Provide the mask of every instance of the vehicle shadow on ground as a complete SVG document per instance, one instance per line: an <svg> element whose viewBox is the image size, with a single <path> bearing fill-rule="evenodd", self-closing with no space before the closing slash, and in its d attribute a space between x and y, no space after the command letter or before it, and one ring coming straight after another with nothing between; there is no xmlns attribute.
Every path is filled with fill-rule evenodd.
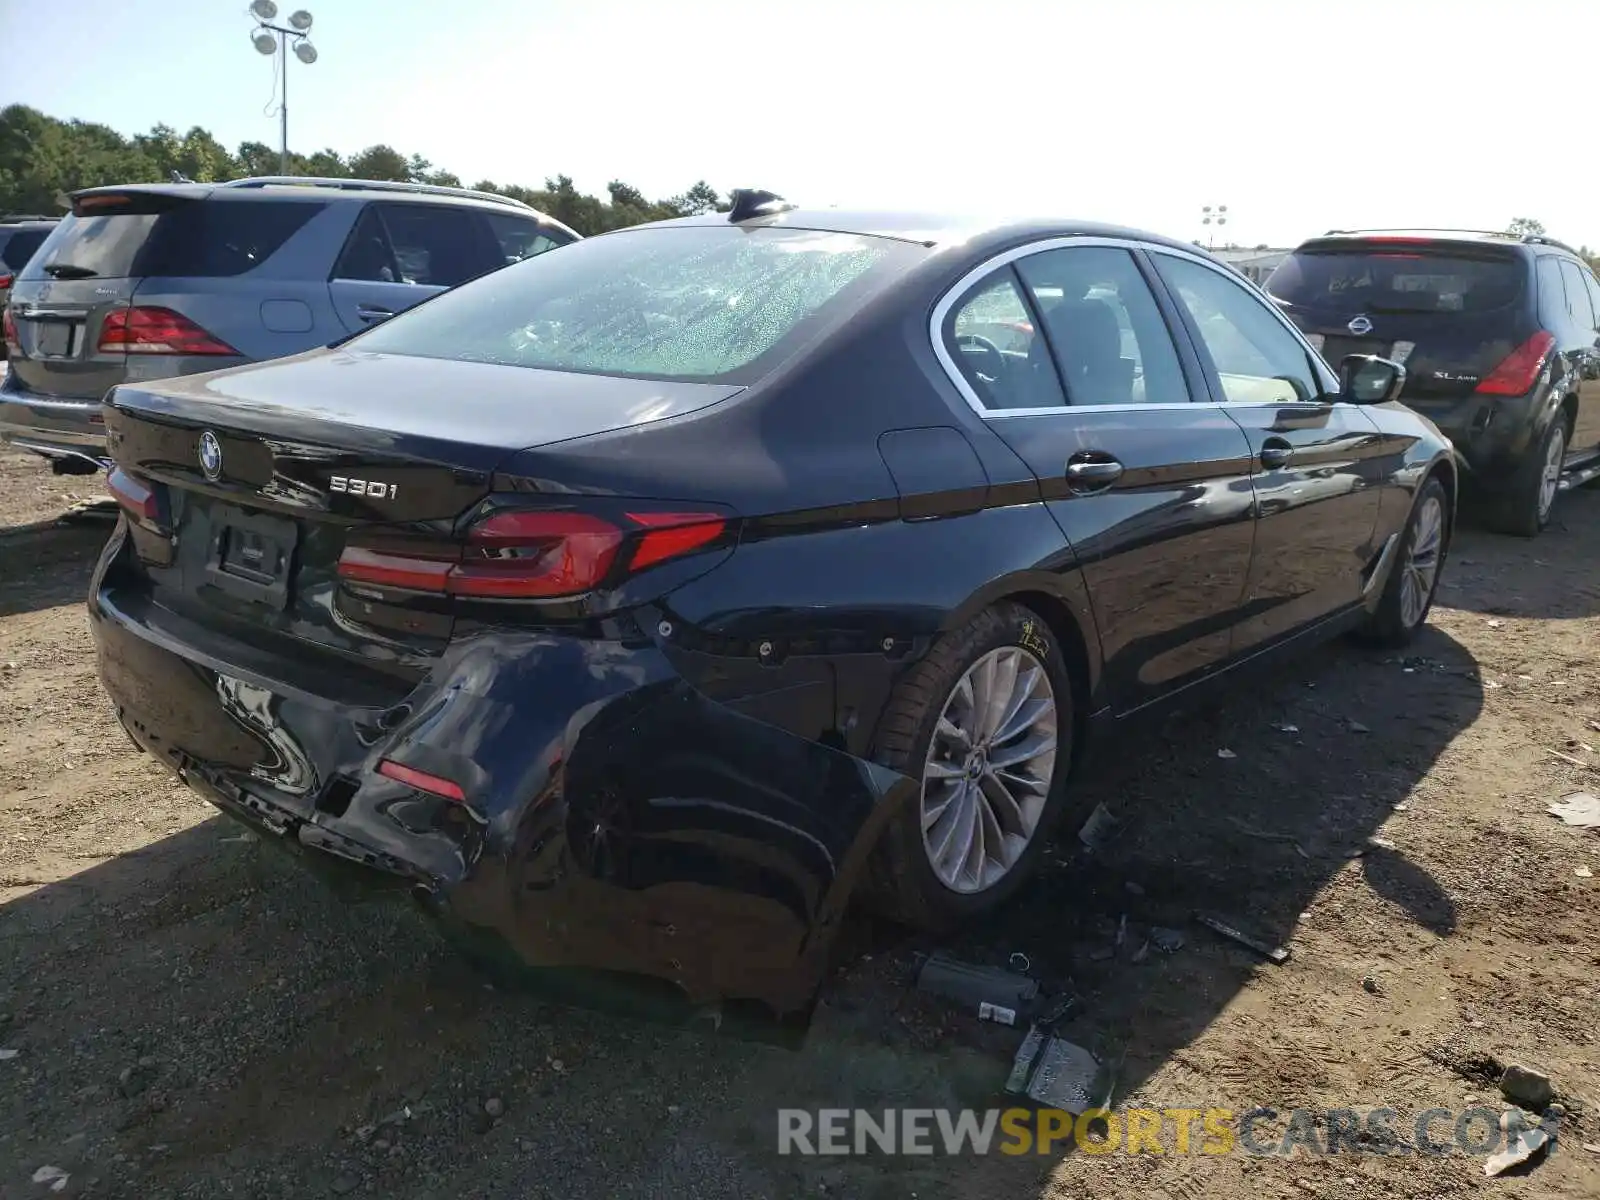
<svg viewBox="0 0 1600 1200"><path fill-rule="evenodd" d="M100 514L77 517L69 515L24 526L0 527L0 618L50 608L85 599L94 565L115 523Z"/></svg>
<svg viewBox="0 0 1600 1200"><path fill-rule="evenodd" d="M1595 573L1592 546L1595 530L1600 527L1600 486L1591 485L1559 496L1550 525L1538 538L1525 539L1488 532L1469 510L1463 513L1440 590L1439 602L1450 607L1502 617L1546 619L1580 619L1600 613L1600 576Z"/></svg>
<svg viewBox="0 0 1600 1200"><path fill-rule="evenodd" d="M539 1001L520 990L492 989L404 905L347 904L226 820L216 818L0 904L0 1042L20 1052L0 1079L0 1117L22 1172L47 1163L103 1179L101 1194L163 1195L194 1179L261 1180L260 1195L301 1195L354 1181L390 1195L796 1195L1017 1194L1042 1185L1054 1157L802 1159L777 1155L778 1108L995 1107L1021 1031L988 1024L911 989L918 954L937 944L857 917L808 1039L798 1053ZM1060 836L1039 880L997 920L941 944L965 959L1002 967L1018 951L1049 990L1071 990L1081 1005L1062 1033L1120 1061L1117 1095L1125 1096L1203 1033L1262 965L1260 956L1193 924L1192 912L1209 909L1269 942L1293 947L1297 922L1320 889L1359 852L1368 885L1393 904L1397 922L1444 935L1455 922L1450 899L1424 869L1368 840L1482 705L1475 662L1450 636L1430 629L1404 658L1335 645L1121 744L1078 781L1088 803L1108 806L1118 830L1091 856ZM1177 953L1137 952L1152 926L1180 929L1187 942ZM69 594L87 575L87 555L50 573ZM144 767L151 791L175 784ZM498 1120L483 1111L489 1097L505 1106Z"/></svg>

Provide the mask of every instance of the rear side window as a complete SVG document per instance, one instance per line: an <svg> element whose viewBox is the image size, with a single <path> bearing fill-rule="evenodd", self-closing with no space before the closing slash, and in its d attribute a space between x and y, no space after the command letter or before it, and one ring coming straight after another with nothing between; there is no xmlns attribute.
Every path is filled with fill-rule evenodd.
<svg viewBox="0 0 1600 1200"><path fill-rule="evenodd" d="M51 231L47 229L17 230L11 234L0 251L0 262L12 273L19 272L43 243Z"/></svg>
<svg viewBox="0 0 1600 1200"><path fill-rule="evenodd" d="M1551 254L1537 259L1537 270L1539 313L1541 324L1552 331L1568 331L1572 323L1566 292L1566 285L1562 278L1559 259Z"/></svg>
<svg viewBox="0 0 1600 1200"><path fill-rule="evenodd" d="M721 225L623 231L572 243L559 254L544 254L501 270L392 319L350 343L361 350L568 371L671 380L748 382L831 316L851 310L878 280L926 254L925 248L883 238L793 229L747 229Z"/></svg>
<svg viewBox="0 0 1600 1200"><path fill-rule="evenodd" d="M558 240L535 221L488 212L485 216L506 264L529 258L565 243L570 239L563 237Z"/></svg>
<svg viewBox="0 0 1600 1200"><path fill-rule="evenodd" d="M1574 328L1579 332L1594 331L1597 325L1596 314L1592 306L1583 272L1575 262L1562 259L1561 268L1566 293L1568 310Z"/></svg>
<svg viewBox="0 0 1600 1200"><path fill-rule="evenodd" d="M27 277L229 277L243 274L264 263L325 206L317 203L249 198L245 200L181 201L159 211L65 218L48 239L43 252L31 261Z"/></svg>
<svg viewBox="0 0 1600 1200"><path fill-rule="evenodd" d="M1523 268L1515 256L1464 253L1409 246L1380 250L1358 247L1331 249L1314 248L1297 250L1276 267L1265 288L1274 297L1296 307L1342 312L1418 312L1481 313L1513 305L1522 294Z"/></svg>

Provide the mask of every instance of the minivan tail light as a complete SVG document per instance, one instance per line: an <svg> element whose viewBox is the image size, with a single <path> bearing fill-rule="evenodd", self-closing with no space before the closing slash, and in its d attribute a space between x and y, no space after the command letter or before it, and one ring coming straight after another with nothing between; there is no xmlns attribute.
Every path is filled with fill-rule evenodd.
<svg viewBox="0 0 1600 1200"><path fill-rule="evenodd" d="M1476 393L1489 395L1520 396L1531 390L1544 367L1555 344L1555 337L1549 331L1540 331L1528 339L1509 354L1476 387Z"/></svg>
<svg viewBox="0 0 1600 1200"><path fill-rule="evenodd" d="M347 582L473 599L539 600L578 596L617 578L705 548L720 539L727 530L727 519L721 513L694 511L642 511L625 513L624 520L614 521L592 513L569 510L503 509L482 519L469 529L462 545L443 554L386 545L381 548L349 543L341 554L336 571Z"/></svg>
<svg viewBox="0 0 1600 1200"><path fill-rule="evenodd" d="M6 289L12 287L14 280L14 276L8 273L0 272L0 289Z"/></svg>
<svg viewBox="0 0 1600 1200"><path fill-rule="evenodd" d="M165 307L135 306L130 308L113 310L103 320L98 346L100 351L119 351L131 354L189 355L219 355L236 356L238 352L183 315Z"/></svg>

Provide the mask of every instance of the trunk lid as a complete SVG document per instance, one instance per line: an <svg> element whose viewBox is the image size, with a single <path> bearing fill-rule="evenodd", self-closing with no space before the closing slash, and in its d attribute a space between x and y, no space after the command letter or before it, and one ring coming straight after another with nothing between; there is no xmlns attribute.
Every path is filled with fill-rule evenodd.
<svg viewBox="0 0 1600 1200"><path fill-rule="evenodd" d="M438 551L452 546L458 519L489 496L495 467L515 451L675 416L724 400L742 389L730 385L657 382L355 352L349 348L313 351L297 357L149 385L122 385L108 399L106 419L110 452L122 472L155 485L157 518L131 524L142 572L156 601L203 623L234 627L241 636L282 638L289 652L330 651L402 670L441 651L454 625L445 599L425 596L398 606L358 596L339 585L338 562L349 540Z"/></svg>
<svg viewBox="0 0 1600 1200"><path fill-rule="evenodd" d="M1335 368L1346 354L1374 354L1400 361L1408 370L1405 401L1445 401L1463 398L1534 330L1525 303L1527 266L1514 250L1489 244L1407 237L1360 239L1341 238L1307 243L1277 267L1265 287L1287 315L1320 346L1324 357Z"/></svg>

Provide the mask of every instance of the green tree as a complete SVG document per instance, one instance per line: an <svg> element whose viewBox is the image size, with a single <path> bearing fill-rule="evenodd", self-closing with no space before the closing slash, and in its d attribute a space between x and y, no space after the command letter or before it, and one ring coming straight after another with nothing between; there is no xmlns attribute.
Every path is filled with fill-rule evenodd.
<svg viewBox="0 0 1600 1200"><path fill-rule="evenodd" d="M207 129L195 125L182 135L165 123L128 138L105 125L55 118L28 106L13 104L0 110L0 210L53 213L65 208L66 194L81 188L120 183L166 182L176 171L184 178L205 182L281 173L279 151L260 141L246 141L231 154ZM619 179L610 181L601 197L579 191L570 176L553 175L539 188L481 180L474 187L515 198L560 220L586 235L681 215L726 210L727 203L704 179L668 199L652 200L639 189ZM381 143L347 158L329 147L308 156L290 152L286 169L292 174L423 182L443 186L460 186L460 177L417 154L408 155Z"/></svg>
<svg viewBox="0 0 1600 1200"><path fill-rule="evenodd" d="M1510 235L1518 237L1529 236L1540 236L1546 234L1546 227L1542 222L1536 219L1525 217L1517 217L1510 222L1506 231Z"/></svg>
<svg viewBox="0 0 1600 1200"><path fill-rule="evenodd" d="M354 178L390 181L408 182L412 180L411 169L413 162L426 163L418 157L409 160L393 148L385 144L378 144L367 148L349 160L350 175Z"/></svg>

